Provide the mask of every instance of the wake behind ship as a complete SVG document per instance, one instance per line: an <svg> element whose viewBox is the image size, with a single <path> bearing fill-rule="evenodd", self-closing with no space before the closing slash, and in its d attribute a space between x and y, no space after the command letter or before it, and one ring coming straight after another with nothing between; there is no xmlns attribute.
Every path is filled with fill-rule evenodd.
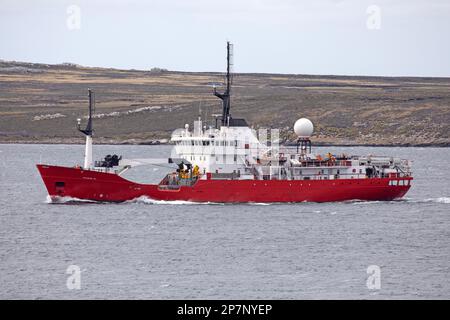
<svg viewBox="0 0 450 320"><path fill-rule="evenodd" d="M214 95L222 100L222 114L215 118L215 126L206 126L200 117L195 121L192 130L188 124L172 133L171 141L174 145L174 155L168 159L124 159L115 155L93 162L92 153L94 98L93 92L89 90L89 113L87 127L82 130L78 121L79 131L86 135L84 166L66 167L41 164L37 166L51 199L55 201L63 197L74 199L108 202L121 202L141 197L147 197L155 200L234 203L239 202L320 202L358 200L393 200L403 197L410 188L412 179L410 161L396 157L378 156L362 156L342 154L330 154L322 155L313 153L310 138L313 132L313 123L304 117L294 123L294 131L298 137L296 148L279 147L275 131L270 141L265 141L250 128L245 119L231 117L232 71L232 44L227 42L227 70L224 92L219 92L214 87ZM175 170L168 174L157 184L141 184L123 178L122 174L130 169L146 165L157 165L170 162Z"/></svg>

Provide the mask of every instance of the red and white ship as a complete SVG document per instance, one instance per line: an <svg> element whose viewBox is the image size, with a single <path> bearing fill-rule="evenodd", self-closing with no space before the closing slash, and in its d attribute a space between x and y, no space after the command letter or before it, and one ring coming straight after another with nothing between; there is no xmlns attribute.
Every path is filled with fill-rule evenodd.
<svg viewBox="0 0 450 320"><path fill-rule="evenodd" d="M214 94L222 100L223 111L220 117L216 117L215 126L204 126L201 118L195 121L191 131L188 124L172 134L171 140L174 145L173 156L168 159L124 159L111 155L100 161L92 162L92 137L93 133L92 118L94 100L93 95L89 90L89 115L86 130L80 130L80 119L77 128L86 135L86 144L84 166L68 167L41 164L37 166L50 196L53 201L63 198L109 202L121 202L147 196L153 200L232 203L245 202L267 203L274 202L321 202L359 200L393 200L403 197L411 186L412 177L410 161L392 157L343 155L320 155L312 153L310 136L313 132L313 124L306 118L298 119L293 126L298 138L296 148L285 148L277 144L277 131L271 131L271 141L263 141L264 131L258 135L247 124L245 120L231 117L230 104L232 77L231 71L232 45L227 42L227 61L226 90L221 94L214 87ZM172 163L175 170L164 177L159 184L142 184L125 179L122 175L126 170L144 165L157 165L163 163Z"/></svg>

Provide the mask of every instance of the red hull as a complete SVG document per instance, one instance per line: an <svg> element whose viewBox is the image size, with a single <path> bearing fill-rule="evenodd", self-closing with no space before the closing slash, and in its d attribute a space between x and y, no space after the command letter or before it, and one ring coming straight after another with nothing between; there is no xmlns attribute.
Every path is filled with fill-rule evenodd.
<svg viewBox="0 0 450 320"><path fill-rule="evenodd" d="M194 187L182 186L176 190L165 190L158 185L140 184L125 179L115 174L66 167L43 165L36 165L51 197L69 197L87 200L115 202L122 202L144 196L152 199L169 201L180 200L198 202L277 202L325 202L355 200L391 200L403 197L409 189L411 177L400 179L408 182L407 185L390 185L389 181L399 179L393 178L349 179L327 180L198 180Z"/></svg>

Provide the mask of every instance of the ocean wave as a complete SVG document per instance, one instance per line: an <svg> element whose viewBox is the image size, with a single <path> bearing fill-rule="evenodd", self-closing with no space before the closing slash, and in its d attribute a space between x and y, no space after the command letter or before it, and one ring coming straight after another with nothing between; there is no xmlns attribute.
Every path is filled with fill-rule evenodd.
<svg viewBox="0 0 450 320"><path fill-rule="evenodd" d="M429 198L422 201L424 202L430 202L439 203L450 204L450 197L441 197L437 198Z"/></svg>
<svg viewBox="0 0 450 320"><path fill-rule="evenodd" d="M261 206L265 206L273 204L271 203L233 203L207 202L200 202L180 200L172 200L170 201L153 199L147 196L141 196L134 199L121 202L119 203L123 204L142 203L146 204L159 205L226 205L239 204ZM49 204L77 204L90 203L103 204L112 203L114 202L100 201L90 200L84 199L80 199L75 197L65 196L64 197L58 196L50 197L48 194L45 202Z"/></svg>
<svg viewBox="0 0 450 320"><path fill-rule="evenodd" d="M179 200L174 200L170 201L162 200L157 200L150 198L146 196L142 196L125 202L128 203L142 203L146 204L167 205L194 205L215 204L220 204L222 203L208 202L198 202Z"/></svg>
<svg viewBox="0 0 450 320"><path fill-rule="evenodd" d="M350 203L356 205L368 205L372 204L389 203L418 203L416 204L425 203L435 203L450 204L450 197L424 198L426 199L408 198L407 197L403 198L389 201L365 201L357 200L347 201L345 202Z"/></svg>
<svg viewBox="0 0 450 320"><path fill-rule="evenodd" d="M387 201L377 201L359 200L352 200L348 201L344 201L344 203L349 203L355 205L367 205L378 204Z"/></svg>
<svg viewBox="0 0 450 320"><path fill-rule="evenodd" d="M401 199L395 200L395 202L405 203L437 203L450 204L450 197L446 197L428 198L423 199L411 198L406 197Z"/></svg>
<svg viewBox="0 0 450 320"><path fill-rule="evenodd" d="M58 196L52 197L51 198L48 194L46 198L46 203L53 204L62 204L81 203L100 203L98 202L93 200L81 199L73 197L66 196L62 197Z"/></svg>
<svg viewBox="0 0 450 320"><path fill-rule="evenodd" d="M269 203L258 202L236 203L205 202L200 202L180 200L173 200L169 201L163 200L157 200L150 198L147 196L142 196L131 200L125 201L121 203L139 203L161 205L231 205L235 204L255 206L266 206L284 204L289 204L290 203ZM354 200L340 202L355 205L371 205L385 203L431 203L450 204L450 197L438 197L436 198L417 199L415 198L405 198L389 201L376 201ZM53 197L47 196L46 203L53 204L65 204L88 203L106 203L101 201L97 201L65 196L63 197ZM314 204L314 202L301 202L306 204L307 203Z"/></svg>
<svg viewBox="0 0 450 320"><path fill-rule="evenodd" d="M150 198L146 196L142 196L125 202L128 203L143 203L147 204L168 205L234 205L238 204L243 205L266 206L268 206L275 203L250 202L242 203L233 203L211 202L200 202L180 200L172 200L168 201L164 200L157 200Z"/></svg>

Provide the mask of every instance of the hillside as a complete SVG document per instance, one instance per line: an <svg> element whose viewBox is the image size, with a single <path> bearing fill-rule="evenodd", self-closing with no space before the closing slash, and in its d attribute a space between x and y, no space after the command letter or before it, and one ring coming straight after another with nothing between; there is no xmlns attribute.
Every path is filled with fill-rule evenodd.
<svg viewBox="0 0 450 320"><path fill-rule="evenodd" d="M212 96L211 83L222 82L223 76L218 73L191 73L154 70L148 71L89 68L70 64L50 65L0 61L0 143L82 143L84 138L76 129L76 119L85 115L87 110L87 89L92 88L96 94L96 108L95 131L97 143L150 143L155 140L168 139L173 130L193 121L200 112L209 117L215 113L220 113L220 100ZM331 144L395 145L429 145L450 146L450 78L409 78L289 75L269 74L236 74L234 81L231 113L236 117L244 117L255 127L269 127L282 129L282 136L287 141L292 139L292 125L298 117L309 117L316 126L314 143Z"/></svg>

